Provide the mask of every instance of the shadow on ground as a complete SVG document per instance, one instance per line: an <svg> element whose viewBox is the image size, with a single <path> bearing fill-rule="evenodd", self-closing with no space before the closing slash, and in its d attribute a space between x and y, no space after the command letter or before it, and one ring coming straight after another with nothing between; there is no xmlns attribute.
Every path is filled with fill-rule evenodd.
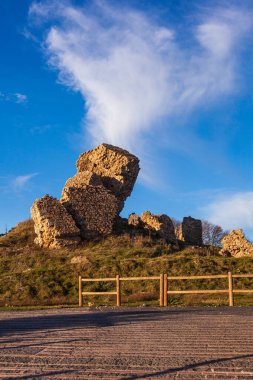
<svg viewBox="0 0 253 380"><path fill-rule="evenodd" d="M151 309L143 308L131 310L127 309L116 309L108 311L105 309L101 311L82 309L75 309L75 312L71 312L65 313L66 309L62 309L62 315L60 310L56 313L52 312L45 315L41 311L41 315L35 315L39 312L23 312L21 317L19 317L19 312L8 312L8 317L2 319L0 314L0 335L4 336L28 332L32 332L37 330L64 329L73 328L75 329L93 326L101 328L111 326L122 325L137 322L154 321L173 318L180 314L181 320L188 319L189 313L197 316L203 315L207 316L220 314L235 315L252 315L251 308L235 308L223 307L221 308L173 308L159 309L161 308Z"/></svg>

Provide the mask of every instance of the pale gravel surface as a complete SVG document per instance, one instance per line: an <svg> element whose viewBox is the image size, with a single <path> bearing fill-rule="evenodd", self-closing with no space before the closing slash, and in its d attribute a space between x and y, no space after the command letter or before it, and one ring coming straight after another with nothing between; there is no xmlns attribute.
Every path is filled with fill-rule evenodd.
<svg viewBox="0 0 253 380"><path fill-rule="evenodd" d="M122 379L126 380L145 379L253 379L253 308L230 308L119 308L90 310L83 308L17 312L0 312L0 379Z"/></svg>

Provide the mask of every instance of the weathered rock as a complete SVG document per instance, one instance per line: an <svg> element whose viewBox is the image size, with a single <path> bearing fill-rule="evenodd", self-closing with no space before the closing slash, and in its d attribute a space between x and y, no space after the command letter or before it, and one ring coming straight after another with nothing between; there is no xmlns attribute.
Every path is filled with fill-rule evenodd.
<svg viewBox="0 0 253 380"><path fill-rule="evenodd" d="M79 173L78 173L74 176L68 179L65 184L63 189L63 193L67 188L73 187L76 188L82 188L84 189L87 185L92 186L103 186L102 182L101 177L94 173L88 171L84 171Z"/></svg>
<svg viewBox="0 0 253 380"><path fill-rule="evenodd" d="M133 213L129 215L128 221L128 225L133 227L138 228L141 226L141 222L139 216L135 213Z"/></svg>
<svg viewBox="0 0 253 380"><path fill-rule="evenodd" d="M236 229L238 230L234 230L223 238L221 243L223 248L219 253L223 255L225 252L229 252L232 256L237 257L249 256L253 257L253 244L249 242L246 238L242 229Z"/></svg>
<svg viewBox="0 0 253 380"><path fill-rule="evenodd" d="M77 255L79 256L75 256L71 258L70 263L73 264L82 264L87 266L91 264L90 260L85 256Z"/></svg>
<svg viewBox="0 0 253 380"><path fill-rule="evenodd" d="M35 242L42 247L49 248L57 248L76 245L80 242L80 232L75 223L72 217L71 217L63 206L56 198L47 195L42 198L36 200L33 204L31 210L31 214L34 224L35 232L37 236Z"/></svg>
<svg viewBox="0 0 253 380"><path fill-rule="evenodd" d="M177 246L177 241L174 228L172 221L168 216L164 214L158 215L153 215L151 212L147 211L142 214L140 218L145 228L149 230L150 232L154 232L161 238L166 240L166 242Z"/></svg>
<svg viewBox="0 0 253 380"><path fill-rule="evenodd" d="M195 219L189 216L190 217L184 217L182 223L179 228L177 232L179 240L183 241L186 245L196 245L198 246L203 244L202 235L202 224L201 220L197 219Z"/></svg>
<svg viewBox="0 0 253 380"><path fill-rule="evenodd" d="M74 187L75 180L66 182L69 184L64 189L62 195L61 202L66 209L72 216L81 232L81 237L84 239L97 239L103 236L109 235L113 231L113 226L121 208L122 208L122 204L112 193L102 186L94 186L88 185L81 187ZM68 186L71 182L73 186Z"/></svg>
<svg viewBox="0 0 253 380"><path fill-rule="evenodd" d="M139 171L139 159L125 150L108 144L101 144L96 148L81 154L77 162L77 166L78 172L88 171L96 174L100 176L103 184L110 191L119 199L124 201L131 193Z"/></svg>
<svg viewBox="0 0 253 380"><path fill-rule="evenodd" d="M73 177L68 179L63 189L62 196L60 203L54 198L50 197L50 201L39 203L39 212L34 204L32 215L36 225L35 229L38 236L38 243L43 246L54 247L66 244L72 240L79 241L80 237L76 238L76 230L83 240L96 240L115 231L115 226L119 220L119 214L124 205L124 201L131 193L139 171L139 162L138 158L123 149L107 144L102 144L96 148L80 155L77 164L78 173ZM40 213L42 209L45 215L42 224ZM65 229L62 225L66 220ZM126 227L129 228L126 220ZM62 242L65 238L66 243Z"/></svg>

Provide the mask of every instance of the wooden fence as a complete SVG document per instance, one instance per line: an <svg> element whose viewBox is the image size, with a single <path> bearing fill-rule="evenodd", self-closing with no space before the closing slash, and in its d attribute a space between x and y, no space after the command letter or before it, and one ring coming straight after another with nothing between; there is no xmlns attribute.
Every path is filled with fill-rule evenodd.
<svg viewBox="0 0 253 380"><path fill-rule="evenodd" d="M116 295L116 305L121 307L121 283L124 281L128 281L159 280L160 285L159 298L160 306L168 306L168 296L174 294L220 294L224 293L228 294L228 300L229 306L234 306L234 294L239 293L253 293L253 289L234 289L233 282L233 278L253 278L253 274L233 274L230 272L224 275L211 275L189 276L169 276L166 274L160 274L160 276L136 277L120 277L118 274L116 277L108 278L97 278L93 279L89 278L83 278L79 275L79 307L83 306L83 296L100 295ZM188 290L169 290L170 281L181 280L197 280L199 279L205 280L214 279L227 279L228 283L228 289ZM115 282L115 291L95 292L84 291L84 287L83 284L90 282Z"/></svg>

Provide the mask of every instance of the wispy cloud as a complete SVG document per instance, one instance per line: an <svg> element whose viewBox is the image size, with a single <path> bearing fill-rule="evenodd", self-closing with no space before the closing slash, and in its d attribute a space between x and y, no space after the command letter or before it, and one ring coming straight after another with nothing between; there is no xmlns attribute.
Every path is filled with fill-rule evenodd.
<svg viewBox="0 0 253 380"><path fill-rule="evenodd" d="M228 193L218 197L210 203L202 210L206 218L213 223L216 224L222 225L223 228L228 229L242 228L249 229L253 229L253 192L235 192L237 193L230 194Z"/></svg>
<svg viewBox="0 0 253 380"><path fill-rule="evenodd" d="M84 99L88 112L85 119L85 129L92 137L95 144L105 141L135 150L143 143L149 132L160 128L162 119L164 127L169 128L169 120L171 116L189 111L205 103L215 102L221 97L234 92L237 75L237 66L241 40L251 28L251 16L249 12L232 7L207 11L201 16L198 25L189 28L190 42L186 45L179 42L176 29L158 25L144 14L133 10L112 8L105 2L96 2L96 7L83 9L57 2L33 3L29 14L39 22L48 21L53 15L57 20L49 29L44 45L51 64L59 70L60 80L75 90L80 91Z"/></svg>
<svg viewBox="0 0 253 380"><path fill-rule="evenodd" d="M22 93L16 92L18 93L8 93L0 92L0 100L4 101L8 101L20 104L22 103L26 103L28 100L28 96Z"/></svg>
<svg viewBox="0 0 253 380"><path fill-rule="evenodd" d="M27 186L32 179L40 173L32 173L28 174L15 176L7 175L9 176L0 176L0 192L7 193L19 192L27 189Z"/></svg>
<svg viewBox="0 0 253 380"><path fill-rule="evenodd" d="M26 28L24 28L21 33L27 40L30 40L36 43L39 43L39 41L35 35L30 31Z"/></svg>
<svg viewBox="0 0 253 380"><path fill-rule="evenodd" d="M14 95L16 98L16 103L26 103L27 101L27 95L20 93L15 93Z"/></svg>
<svg viewBox="0 0 253 380"><path fill-rule="evenodd" d="M38 175L38 173L33 173L29 174L16 176L14 179L11 180L10 185L14 190L19 190L23 189L32 178Z"/></svg>

